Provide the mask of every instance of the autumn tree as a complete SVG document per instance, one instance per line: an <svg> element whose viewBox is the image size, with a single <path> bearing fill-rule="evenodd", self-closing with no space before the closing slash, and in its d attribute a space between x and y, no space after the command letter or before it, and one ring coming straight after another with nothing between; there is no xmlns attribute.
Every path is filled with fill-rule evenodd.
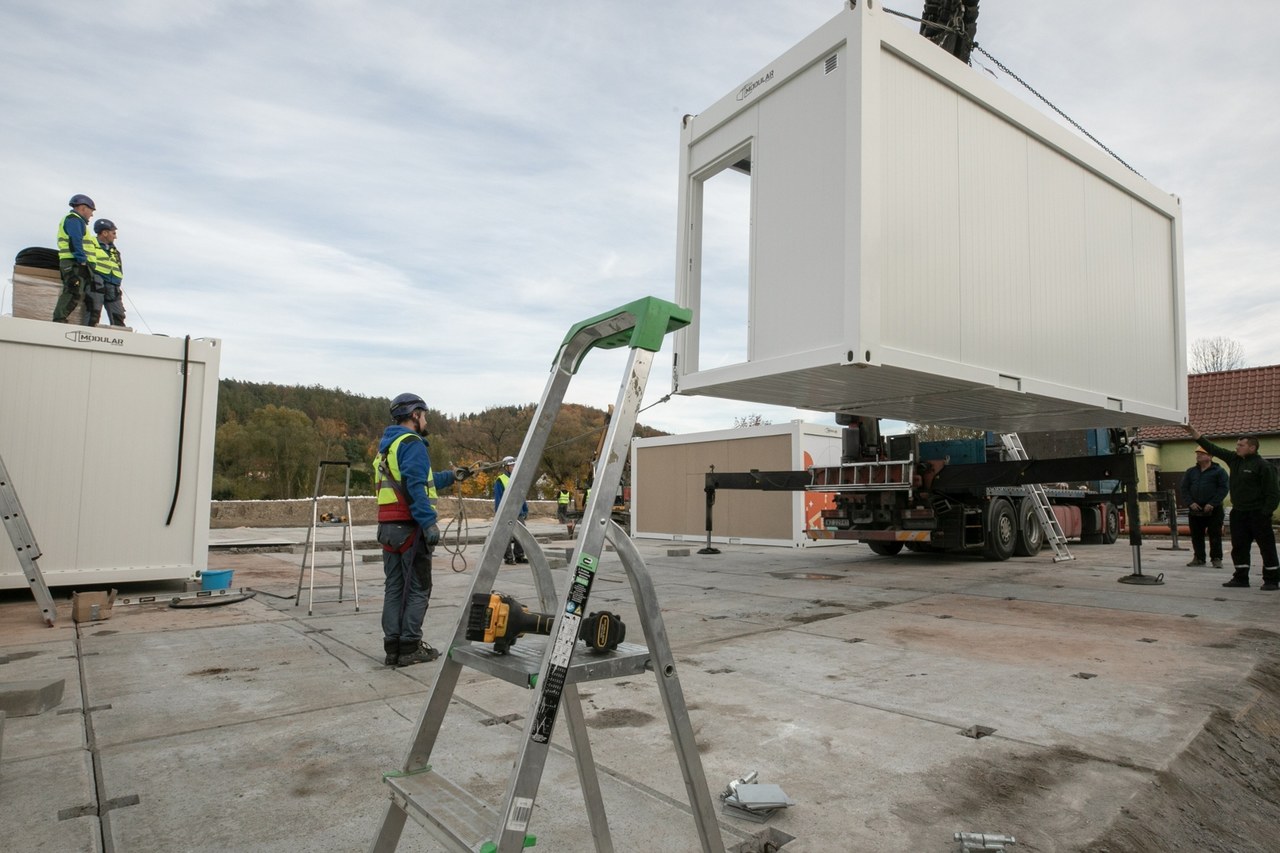
<svg viewBox="0 0 1280 853"><path fill-rule="evenodd" d="M1245 366L1245 358L1243 346L1236 340L1223 336L1197 339L1192 345L1189 369L1191 373L1196 374L1238 369Z"/></svg>
<svg viewBox="0 0 1280 853"><path fill-rule="evenodd" d="M245 426L250 466L248 473L266 478L271 498L289 499L310 495L312 478L320 455L321 443L310 418L301 411L268 404L252 414Z"/></svg>

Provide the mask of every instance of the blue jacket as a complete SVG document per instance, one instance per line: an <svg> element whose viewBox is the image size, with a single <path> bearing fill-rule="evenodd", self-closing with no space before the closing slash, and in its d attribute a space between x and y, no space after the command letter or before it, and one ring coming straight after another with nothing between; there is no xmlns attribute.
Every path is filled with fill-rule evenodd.
<svg viewBox="0 0 1280 853"><path fill-rule="evenodd" d="M493 490L494 504L495 514L501 502L505 489L504 481L500 478L495 478ZM527 501L522 504L522 508L520 514L521 519L527 518L528 512Z"/></svg>
<svg viewBox="0 0 1280 853"><path fill-rule="evenodd" d="M401 485L407 495L414 521L424 529L437 523L438 514L426 497L427 475L431 468L427 439L421 441L407 440L400 445L396 453L402 479ZM382 454L399 435L413 432L400 424L386 427L377 451ZM437 491L453 484L455 480L452 470L434 472L434 484Z"/></svg>
<svg viewBox="0 0 1280 853"><path fill-rule="evenodd" d="M1184 474L1181 480L1179 490L1182 501L1188 505L1195 503L1202 506L1208 504L1221 509L1229 490L1229 482L1227 472L1217 463L1211 462L1210 466L1202 471L1198 465L1190 467Z"/></svg>

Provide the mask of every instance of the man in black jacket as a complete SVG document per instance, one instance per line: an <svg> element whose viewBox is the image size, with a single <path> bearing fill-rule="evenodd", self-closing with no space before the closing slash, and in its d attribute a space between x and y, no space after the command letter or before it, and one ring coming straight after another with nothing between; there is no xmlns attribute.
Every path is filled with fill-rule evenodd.
<svg viewBox="0 0 1280 853"><path fill-rule="evenodd" d="M1227 462L1230 472L1232 558L1234 566L1233 578L1222 585L1230 587L1249 587L1250 547L1253 542L1257 543L1263 565L1263 591L1280 591L1280 567L1271 517L1280 504L1280 485L1275 468L1258 454L1258 438L1250 436L1242 437L1236 443L1234 452L1211 443L1193 426L1187 424L1187 430L1202 448Z"/></svg>
<svg viewBox="0 0 1280 853"><path fill-rule="evenodd" d="M1206 562L1205 535L1207 530L1209 541L1209 557L1214 568L1222 568L1222 529L1224 525L1224 512L1222 504L1228 494L1229 486L1227 473L1221 466L1213 462L1211 454L1198 447L1195 455L1196 463L1183 474L1179 489L1182 500L1188 507L1188 519L1194 554L1187 566L1204 566Z"/></svg>

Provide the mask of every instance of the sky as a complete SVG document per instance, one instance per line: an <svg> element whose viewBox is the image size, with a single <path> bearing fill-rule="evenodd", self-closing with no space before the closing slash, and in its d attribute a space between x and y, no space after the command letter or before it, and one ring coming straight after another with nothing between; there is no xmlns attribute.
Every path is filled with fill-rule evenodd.
<svg viewBox="0 0 1280 853"><path fill-rule="evenodd" d="M222 378L341 388L373 397L412 391L452 415L540 399L557 346L572 324L646 295L673 299L680 118L704 110L843 9L839 0L697 0L497 2L493 0L223 0L117 0L111 3L11 1L0 5L0 254L49 245L71 194L86 193L119 229L130 324L144 332L222 339ZM1188 341L1221 335L1240 341L1250 366L1280 363L1280 55L1270 37L1271 4L1256 0L1216 3L988 0L980 5L977 42L1160 188L1182 198ZM696 397L657 401L670 390L670 347L656 356L640 422L672 433L727 428L743 416L831 423L831 415ZM626 356L614 350L589 356L566 399L602 408L616 399ZM1027 100L1035 100L979 54L973 66ZM920 0L888 6L918 16ZM11 312L11 285L5 285L0 313Z"/></svg>

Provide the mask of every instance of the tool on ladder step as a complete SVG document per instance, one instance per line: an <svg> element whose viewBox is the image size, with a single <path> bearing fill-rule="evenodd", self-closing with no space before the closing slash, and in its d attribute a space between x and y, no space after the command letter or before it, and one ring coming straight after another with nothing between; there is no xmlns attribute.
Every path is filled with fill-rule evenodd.
<svg viewBox="0 0 1280 853"><path fill-rule="evenodd" d="M509 595L493 592L473 594L469 612L466 639L475 642L493 643L494 651L499 654L505 654L520 636L527 634L550 635L554 619L553 615L532 612ZM620 615L606 611L592 613L581 621L579 637L594 654L614 651L625 639L626 629Z"/></svg>

